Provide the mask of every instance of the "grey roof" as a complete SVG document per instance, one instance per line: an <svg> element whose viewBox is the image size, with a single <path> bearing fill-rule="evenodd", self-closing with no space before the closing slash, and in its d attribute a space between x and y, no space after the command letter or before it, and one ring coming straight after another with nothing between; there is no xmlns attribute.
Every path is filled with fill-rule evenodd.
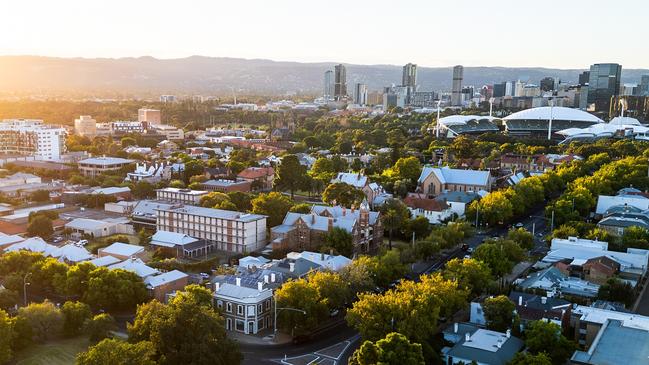
<svg viewBox="0 0 649 365"><path fill-rule="evenodd" d="M356 219L360 219L360 210L358 209L351 210L340 206L334 206L312 205L311 212L316 214L321 215L326 211L334 218L341 218L352 217L352 216ZM369 213L369 224L375 224L380 214L379 212L371 211Z"/></svg>
<svg viewBox="0 0 649 365"><path fill-rule="evenodd" d="M523 306L535 309L546 310L552 310L563 307L568 307L572 303L566 300L554 297L545 297L545 305L543 302L543 297L535 294L526 293L522 292L512 291L509 296L509 299L516 304L518 304L519 297L522 297Z"/></svg>
<svg viewBox="0 0 649 365"><path fill-rule="evenodd" d="M285 217L282 225L272 228L272 231L278 233L285 233L291 230L297 221L301 219L310 229L317 230L325 232L329 230L329 217L319 215L314 213L308 214L293 213L289 212ZM347 218L331 218L333 227L341 228L351 233L356 222L356 218L351 217Z"/></svg>
<svg viewBox="0 0 649 365"><path fill-rule="evenodd" d="M289 277L302 277L308 273L312 270L316 270L322 267L318 264L306 259L299 258L296 260L284 259L273 263L272 270L278 272L280 272ZM290 263L295 263L294 271L290 272Z"/></svg>
<svg viewBox="0 0 649 365"><path fill-rule="evenodd" d="M130 163L135 162L134 160L115 157L99 157L95 158L90 158L79 161L78 163L81 164L104 165L105 166L126 164Z"/></svg>
<svg viewBox="0 0 649 365"><path fill-rule="evenodd" d="M623 321L617 320L608 320L603 326L588 351L576 351L571 358L572 363L600 365L635 364L645 364L649 363L649 330L623 326Z"/></svg>
<svg viewBox="0 0 649 365"><path fill-rule="evenodd" d="M233 284L225 283L219 285L219 290L215 292L215 295L223 296L233 298L240 299L254 299L263 296L268 295L264 292L260 292L257 288L251 288L243 286L238 286Z"/></svg>
<svg viewBox="0 0 649 365"><path fill-rule="evenodd" d="M226 187L240 185L250 183L247 181L237 181L233 180L217 179L212 179L214 180L209 180L202 183L203 186L207 186L208 187L212 186L217 187Z"/></svg>
<svg viewBox="0 0 649 365"><path fill-rule="evenodd" d="M159 209L168 209L175 204L169 202L157 200L140 200L134 208L132 215L138 217L147 217L155 219L157 215L156 210Z"/></svg>
<svg viewBox="0 0 649 365"><path fill-rule="evenodd" d="M176 245L183 246L199 241L199 239L190 236L186 234L159 230L151 237L151 243L152 245L168 247L175 247Z"/></svg>
<svg viewBox="0 0 649 365"><path fill-rule="evenodd" d="M219 209L207 208L189 205L181 205L167 208L159 208L155 210L162 210L177 213L182 213L221 219L234 220L242 222L251 222L265 218L268 216L256 214L251 214Z"/></svg>
<svg viewBox="0 0 649 365"><path fill-rule="evenodd" d="M475 200L480 198L479 194L472 192L467 192L454 191L448 192L441 193L434 198L438 201L459 202L464 203L469 203Z"/></svg>
<svg viewBox="0 0 649 365"><path fill-rule="evenodd" d="M490 171L455 169L447 166L441 167L425 166L422 171L418 180L420 184L431 174L435 174L438 180L443 184L455 184L478 185L486 186L489 183Z"/></svg>
<svg viewBox="0 0 649 365"><path fill-rule="evenodd" d="M474 360L479 363L493 365L504 365L510 361L523 347L523 341L511 335L508 339L505 334L493 331L483 329L479 329L470 336L468 343L464 337L446 354L451 357L469 360ZM504 341L499 349L496 345L498 340Z"/></svg>

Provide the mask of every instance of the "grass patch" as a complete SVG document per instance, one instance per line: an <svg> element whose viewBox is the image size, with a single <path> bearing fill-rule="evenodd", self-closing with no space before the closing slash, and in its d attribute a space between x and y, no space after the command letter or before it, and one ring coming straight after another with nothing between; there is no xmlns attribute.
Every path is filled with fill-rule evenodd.
<svg viewBox="0 0 649 365"><path fill-rule="evenodd" d="M74 365L77 354L87 349L89 345L89 339L85 336L80 336L74 338L49 341L43 344L35 344L23 350L16 354L14 361L15 365Z"/></svg>

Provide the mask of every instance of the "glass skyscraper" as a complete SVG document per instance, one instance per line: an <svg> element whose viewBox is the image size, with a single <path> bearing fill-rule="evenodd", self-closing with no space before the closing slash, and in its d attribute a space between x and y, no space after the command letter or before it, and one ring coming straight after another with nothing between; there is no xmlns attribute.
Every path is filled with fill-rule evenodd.
<svg viewBox="0 0 649 365"><path fill-rule="evenodd" d="M588 91L587 102L588 100L588 109L595 112L604 112L608 113L610 109L611 97L619 95L621 76L622 65L611 63L605 63L603 64L593 64L590 68Z"/></svg>

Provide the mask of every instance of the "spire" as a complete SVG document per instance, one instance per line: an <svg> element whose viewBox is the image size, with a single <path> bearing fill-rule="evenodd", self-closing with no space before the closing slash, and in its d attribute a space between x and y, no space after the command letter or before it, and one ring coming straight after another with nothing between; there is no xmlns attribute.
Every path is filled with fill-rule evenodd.
<svg viewBox="0 0 649 365"><path fill-rule="evenodd" d="M367 200L367 198L364 198L360 206L360 210L368 210L369 212L369 204Z"/></svg>

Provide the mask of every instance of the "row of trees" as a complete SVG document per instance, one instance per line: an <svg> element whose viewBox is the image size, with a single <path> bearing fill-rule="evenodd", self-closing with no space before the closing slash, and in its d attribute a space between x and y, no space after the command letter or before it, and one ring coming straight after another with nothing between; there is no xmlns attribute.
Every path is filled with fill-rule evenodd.
<svg viewBox="0 0 649 365"><path fill-rule="evenodd" d="M4 285L8 292L0 291L0 297L15 298L14 301L4 299L5 309L17 304L18 293L22 293L25 279L30 283L30 290L49 296L54 296L60 298L77 298L96 309L115 310L128 310L143 302L149 297L142 279L133 272L119 269L111 270L104 267L98 267L88 262L84 262L70 266L60 262L54 258L45 258L42 254L24 251L6 253L0 257L0 275L4 280Z"/></svg>

